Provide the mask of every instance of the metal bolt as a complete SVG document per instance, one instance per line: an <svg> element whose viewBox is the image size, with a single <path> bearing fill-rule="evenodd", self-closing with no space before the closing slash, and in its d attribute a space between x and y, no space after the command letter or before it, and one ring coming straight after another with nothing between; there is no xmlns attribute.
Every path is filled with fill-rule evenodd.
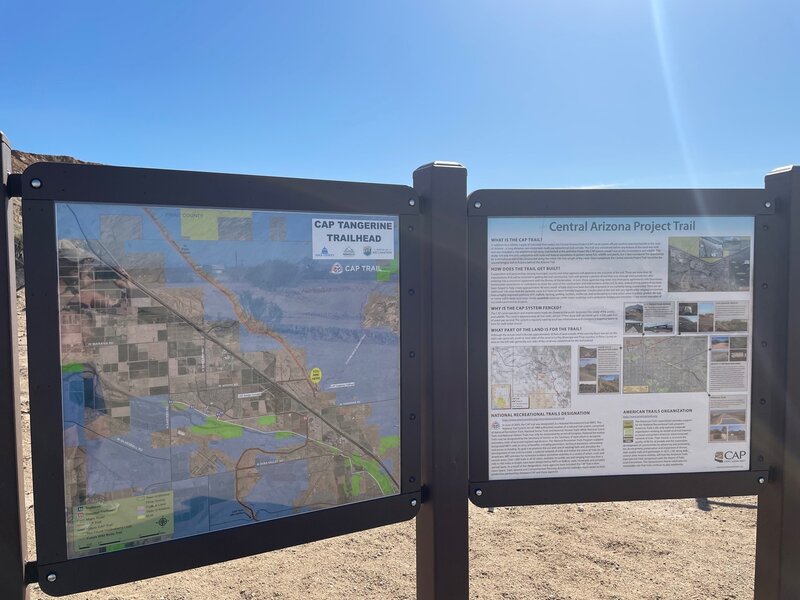
<svg viewBox="0 0 800 600"><path fill-rule="evenodd" d="M416 414L414 413L410 413L409 415L409 419L413 421L414 420L416 419Z"/></svg>
<svg viewBox="0 0 800 600"><path fill-rule="evenodd" d="M409 478L409 482L411 483L415 483L416 479L416 477L414 476L410 476Z"/></svg>
<svg viewBox="0 0 800 600"><path fill-rule="evenodd" d="M766 341L762 341L761 344L762 347L767 347L767 345L768 345Z"/></svg>
<svg viewBox="0 0 800 600"><path fill-rule="evenodd" d="M761 405L765 405L766 404L766 400L765 398L761 398L759 401Z"/></svg>
<svg viewBox="0 0 800 600"><path fill-rule="evenodd" d="M410 225L408 227L408 231L411 232L415 231L414 230L414 227Z"/></svg>
<svg viewBox="0 0 800 600"><path fill-rule="evenodd" d="M762 229L765 231L769 230L769 226L768 225L764 225L763 224Z"/></svg>
<svg viewBox="0 0 800 600"><path fill-rule="evenodd" d="M762 286L761 284L762 289L768 289L768 284L766 283L762 283Z"/></svg>
<svg viewBox="0 0 800 600"><path fill-rule="evenodd" d="M772 204L772 202L770 201L766 201L764 204L765 207L767 208L771 208Z"/></svg>
<svg viewBox="0 0 800 600"><path fill-rule="evenodd" d="M408 292L409 295L412 296L415 294L415 290L413 289L409 289Z"/></svg>
<svg viewBox="0 0 800 600"><path fill-rule="evenodd" d="M35 178L31 180L30 184L32 188L37 189L41 188L42 186L42 182L39 178Z"/></svg>
<svg viewBox="0 0 800 600"><path fill-rule="evenodd" d="M763 485L764 484L766 483L766 479L764 476L760 476L758 479L758 483Z"/></svg>
<svg viewBox="0 0 800 600"><path fill-rule="evenodd" d="M55 582L57 580L57 576L56 573L52 572L47 575L47 581L53 583L51 582Z"/></svg>
<svg viewBox="0 0 800 600"><path fill-rule="evenodd" d="M414 351L410 351L409 353L409 357L411 358L415 358L416 355Z"/></svg>
<svg viewBox="0 0 800 600"><path fill-rule="evenodd" d="M410 198L412 199L409 199L408 204L411 206L415 206L416 204L416 200L414 198Z"/></svg>
<svg viewBox="0 0 800 600"><path fill-rule="evenodd" d="M758 462L762 462L763 463L765 459L764 456L758 456Z"/></svg>
<svg viewBox="0 0 800 600"><path fill-rule="evenodd" d="M410 501L410 505L413 507L416 507L418 503L417 499L413 499Z"/></svg>
<svg viewBox="0 0 800 600"><path fill-rule="evenodd" d="M482 496L483 493L481 489L476 489L475 491L475 495L479 497Z"/></svg>
<svg viewBox="0 0 800 600"><path fill-rule="evenodd" d="M476 209L480 209L482 205L483 204L479 201L475 201L477 202L474 202L474 206Z"/></svg>

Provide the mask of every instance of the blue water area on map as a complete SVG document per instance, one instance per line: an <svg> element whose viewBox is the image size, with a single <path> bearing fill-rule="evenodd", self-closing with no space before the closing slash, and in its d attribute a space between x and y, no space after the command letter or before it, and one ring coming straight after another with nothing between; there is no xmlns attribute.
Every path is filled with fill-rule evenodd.
<svg viewBox="0 0 800 600"><path fill-rule="evenodd" d="M151 493L152 485L171 480L170 473L169 449L157 449L141 447L141 451L108 439L87 440L84 445L87 468L87 492L89 496L120 490L132 489L142 493Z"/></svg>
<svg viewBox="0 0 800 600"><path fill-rule="evenodd" d="M235 474L231 472L208 476L209 516L209 530L215 530L238 526L254 522L245 511L244 507L234 499L235 481Z"/></svg>
<svg viewBox="0 0 800 600"><path fill-rule="evenodd" d="M208 477L203 477L179 481L174 481L172 485L173 494L174 526L174 537L183 537L207 532L209 528L209 518L208 507L209 503L208 492Z"/></svg>
<svg viewBox="0 0 800 600"><path fill-rule="evenodd" d="M261 352L266 351L271 352L275 352L284 348L275 338L261 334L254 334L249 332L244 326L240 326L239 333L239 337L240 349L244 352Z"/></svg>
<svg viewBox="0 0 800 600"><path fill-rule="evenodd" d="M194 285L203 289L203 296L204 310L205 312L204 319L208 322L224 320L239 320L235 312L231 303L224 294L207 282L200 283Z"/></svg>
<svg viewBox="0 0 800 600"><path fill-rule="evenodd" d="M152 432L166 430L166 397L133 398L130 402L130 428L125 434L109 433L101 420L105 410L102 387L96 377L86 368L83 372L65 374L62 381L62 393L65 447L81 446L84 450L87 470L86 492L89 496L106 494L114 491L132 489L140 493L150 493L152 485L170 480L170 448L152 448Z"/></svg>
<svg viewBox="0 0 800 600"><path fill-rule="evenodd" d="M93 372L85 368L82 372L64 374L62 378L62 399L64 430L64 439L65 447L72 447L81 446L85 443L86 437L85 423L87 410L91 418L93 410L103 410L105 406L102 393L102 387Z"/></svg>
<svg viewBox="0 0 800 600"><path fill-rule="evenodd" d="M257 470L261 477L259 481L247 495L245 501L252 506L259 520L264 520L281 516L299 500L301 494L306 491L309 481L308 460L292 460L271 465L259 466Z"/></svg>
<svg viewBox="0 0 800 600"><path fill-rule="evenodd" d="M150 445L150 437L152 432L169 429L169 408L167 395L157 395L159 396L131 398L129 403L130 411L130 436L133 441L141 441Z"/></svg>
<svg viewBox="0 0 800 600"><path fill-rule="evenodd" d="M379 427L380 437L400 435L400 401L392 400L393 401L379 402L371 405L372 413L367 420L367 425L374 425Z"/></svg>
<svg viewBox="0 0 800 600"><path fill-rule="evenodd" d="M337 405L358 402L372 402L398 398L399 391L399 368L395 365L399 362L398 347L390 345L381 340L371 339L371 334L367 334L350 362L346 363L348 356L352 353L359 341L360 337L346 341L337 341L317 340L307 345L306 361L309 366L318 367L322 370L323 376L320 386L323 391L335 392ZM338 384L355 384L351 387L329 387Z"/></svg>
<svg viewBox="0 0 800 600"><path fill-rule="evenodd" d="M142 398L131 398L130 403L130 428L126 434L100 437L101 433L93 434L87 431L87 438L83 445L86 452L88 478L87 485L87 493L91 495L132 488L143 493L153 493L153 485L171 481L170 454L170 447L154 448L152 444L152 433L167 430L166 395ZM90 423L86 426L90 429L94 426Z"/></svg>
<svg viewBox="0 0 800 600"><path fill-rule="evenodd" d="M397 283L380 283L373 280L348 280L345 273L342 279L337 279L321 288L317 282L309 282L287 293L276 292L271 298L283 311L281 322L275 330L292 345L305 351L305 362L309 369L317 367L322 370L323 378L320 384L321 389L336 392L337 404L356 402L368 402L397 398L399 394L399 336L385 327L363 329L363 310L371 292L387 296L397 294ZM329 388L331 384L355 383L354 387Z"/></svg>

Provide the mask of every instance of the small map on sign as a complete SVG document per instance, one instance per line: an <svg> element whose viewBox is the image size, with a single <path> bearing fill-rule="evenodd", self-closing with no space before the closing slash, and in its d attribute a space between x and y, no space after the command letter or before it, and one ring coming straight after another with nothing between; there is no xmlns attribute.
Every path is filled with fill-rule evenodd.
<svg viewBox="0 0 800 600"><path fill-rule="evenodd" d="M57 205L66 517L70 558L123 549L399 493L400 462L399 283L397 217L63 203ZM332 236L327 252L344 261L332 263L315 257L316 224L326 223Z"/></svg>
<svg viewBox="0 0 800 600"><path fill-rule="evenodd" d="M534 346L522 347L493 348L491 354L492 409L517 408L521 409L536 408L543 409L566 408L571 407L571 348L567 346Z"/></svg>
<svg viewBox="0 0 800 600"><path fill-rule="evenodd" d="M624 393L672 393L705 392L707 387L708 368L707 366L708 352L707 340L702 337L677 336L660 339L650 338L625 338L624 343L623 359L624 377Z"/></svg>

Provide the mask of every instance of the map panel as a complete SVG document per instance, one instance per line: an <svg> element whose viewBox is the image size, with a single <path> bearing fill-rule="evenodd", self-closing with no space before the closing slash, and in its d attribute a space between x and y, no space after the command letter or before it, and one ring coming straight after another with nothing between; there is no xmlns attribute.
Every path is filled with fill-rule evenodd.
<svg viewBox="0 0 800 600"><path fill-rule="evenodd" d="M707 368L708 342L706 337L684 336L658 338L624 338L623 361L624 393L669 393L706 392L708 367Z"/></svg>
<svg viewBox="0 0 800 600"><path fill-rule="evenodd" d="M571 348L567 346L535 346L531 347L507 347L493 348L491 354L491 369L492 409L521 408L538 408L542 409L569 408L571 404Z"/></svg>
<svg viewBox="0 0 800 600"><path fill-rule="evenodd" d="M399 245L397 217L60 203L56 207L58 249L66 514L69 558L122 549L399 493L400 464ZM311 238L324 241L323 222L338 228L330 253L341 248L341 261L314 258Z"/></svg>

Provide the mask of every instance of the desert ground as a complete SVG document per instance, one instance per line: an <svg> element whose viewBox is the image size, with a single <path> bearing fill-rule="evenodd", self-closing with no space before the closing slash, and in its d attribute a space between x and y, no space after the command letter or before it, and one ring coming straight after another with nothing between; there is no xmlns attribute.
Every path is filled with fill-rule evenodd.
<svg viewBox="0 0 800 600"><path fill-rule="evenodd" d="M667 501L502 508L491 511L470 507L470 598L478 599L535 600L745 600L753 597L756 522L755 497L713 499L701 510L694 499ZM346 598L383 600L415 598L415 521L390 526L163 577L70 596L73 600L322 600ZM24 298L20 292L18 307L24 446L25 481L29 552L35 556L30 455ZM31 599L48 598L33 585Z"/></svg>

